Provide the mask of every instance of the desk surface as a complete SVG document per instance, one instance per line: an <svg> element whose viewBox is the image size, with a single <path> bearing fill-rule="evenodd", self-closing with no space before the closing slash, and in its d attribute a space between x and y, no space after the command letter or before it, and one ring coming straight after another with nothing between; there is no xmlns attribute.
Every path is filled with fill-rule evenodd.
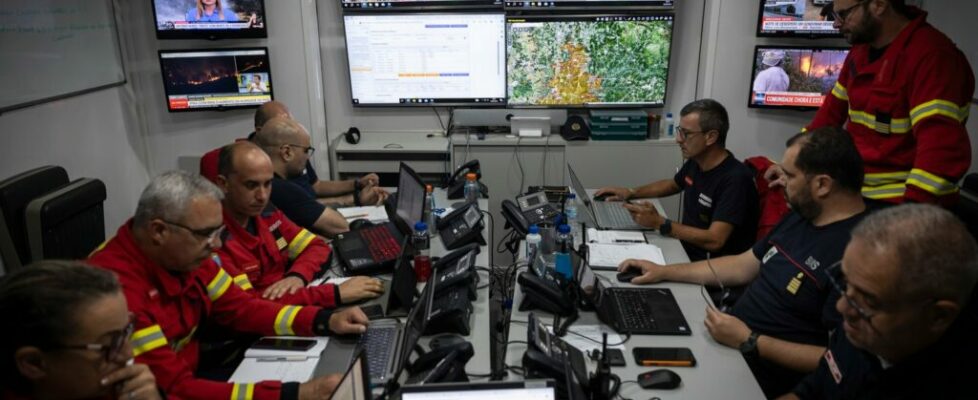
<svg viewBox="0 0 978 400"><path fill-rule="evenodd" d="M665 287L672 291L692 331L692 336L667 336L633 335L625 344L626 367L612 367L612 372L620 377L623 382L633 381L623 384L619 392L622 397L639 400L655 396L664 399L701 399L720 398L743 399L764 399L764 395L739 351L722 345L712 339L703 324L707 305L700 293L700 286L683 283L659 283L640 287ZM679 388L672 390L644 390L634 382L638 375L659 367L645 367L637 365L631 352L634 347L689 347L697 360L697 366L690 368L670 368L682 377L683 382ZM688 262L688 258L680 242L676 239L661 236L654 232L647 232L646 237L650 243L660 247L667 264ZM522 294L518 284L514 294L510 328L507 342L526 340L526 325L515 321L527 321L528 312L520 312L518 308ZM507 347L506 364L510 366L521 366L526 344L514 343ZM602 324L594 312L581 312L579 320L569 327L572 332L575 325L600 325L608 332L615 332L612 328ZM616 273L608 271L595 271L616 286L636 286L629 283L619 283L615 277ZM552 321L552 315L539 311L533 311L544 321ZM588 367L592 372L597 364L588 360ZM582 220L587 218L587 213L579 212ZM522 379L510 372L510 379Z"/></svg>

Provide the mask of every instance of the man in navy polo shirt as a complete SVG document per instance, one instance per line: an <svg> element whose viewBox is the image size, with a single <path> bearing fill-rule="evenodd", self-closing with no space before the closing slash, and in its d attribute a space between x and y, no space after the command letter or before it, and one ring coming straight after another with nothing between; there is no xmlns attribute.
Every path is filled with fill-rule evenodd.
<svg viewBox="0 0 978 400"><path fill-rule="evenodd" d="M974 381L974 364L978 356L978 309L974 291L978 278L978 246L963 224L949 212L933 205L906 204L879 211L869 216L856 227L841 263L827 270L835 289L843 295L834 305L844 318L844 324L834 332L831 342L816 371L801 382L785 399L978 399Z"/></svg>
<svg viewBox="0 0 978 400"><path fill-rule="evenodd" d="M860 193L863 173L861 159L848 133L839 128L827 127L809 135L799 134L790 139L781 164L787 174L786 197L792 209L768 235L751 249L740 254L679 265L661 266L645 260L624 260L618 270L640 269L643 274L631 281L640 284L669 280L724 287L750 284L729 313L716 309L709 303L705 325L713 338L723 344L741 351L766 395L772 397L788 392L806 373L815 370L828 342L829 331L837 326L841 318L834 306L838 294L832 290L824 269L841 259L852 229L864 216L865 206Z"/></svg>
<svg viewBox="0 0 978 400"><path fill-rule="evenodd" d="M752 171L724 147L730 125L726 109L718 102L711 99L701 99L688 104L680 111L681 118L676 129L676 138L684 157L688 159L674 178L657 181L634 189L619 187L607 187L597 190L596 196L608 195L607 200L626 200L634 198L661 197L684 193L683 213L681 222L670 220L661 215L649 204L624 204L639 225L657 229L663 235L680 239L690 259L695 261L705 259L708 252L715 256L737 254L749 249L755 239L759 214L759 202Z"/></svg>

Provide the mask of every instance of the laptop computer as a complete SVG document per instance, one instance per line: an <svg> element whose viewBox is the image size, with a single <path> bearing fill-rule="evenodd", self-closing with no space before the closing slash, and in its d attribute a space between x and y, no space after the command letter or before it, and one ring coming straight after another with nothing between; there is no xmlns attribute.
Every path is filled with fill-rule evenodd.
<svg viewBox="0 0 978 400"><path fill-rule="evenodd" d="M367 358L365 351L358 351L351 364L338 385L336 387L330 397L330 400L372 400Z"/></svg>
<svg viewBox="0 0 978 400"><path fill-rule="evenodd" d="M390 221L337 235L333 245L346 275L373 275L390 272L401 252L400 244L404 238L411 236L413 223L423 219L425 187L419 175L402 161L400 165L397 195L393 196L395 207L390 203L384 204Z"/></svg>
<svg viewBox="0 0 978 400"><path fill-rule="evenodd" d="M593 305L600 320L609 325L618 333L629 334L660 335L691 335L691 331L671 291L666 288L643 288L607 286L599 280L598 276L588 264L574 253L571 258L578 258L577 283L582 296L586 301ZM586 249L586 245L581 247Z"/></svg>
<svg viewBox="0 0 978 400"><path fill-rule="evenodd" d="M606 230L610 229L617 230L653 230L650 228L641 226L633 220L630 213L623 206L624 202L617 202L607 201L595 202L588 194L569 163L567 167L571 184L578 197L583 203L587 212L598 229Z"/></svg>
<svg viewBox="0 0 978 400"><path fill-rule="evenodd" d="M488 382L444 383L417 385L406 385L401 388L401 400L475 400L498 399L521 400L556 400L555 383L551 380L528 380L520 382L502 381L498 382Z"/></svg>
<svg viewBox="0 0 978 400"><path fill-rule="evenodd" d="M416 252L409 236L405 236L400 244L401 252L396 260L391 280L383 280L384 292L380 297L363 302L360 306L370 320L381 318L402 317L407 316L417 294L417 281L411 261Z"/></svg>
<svg viewBox="0 0 978 400"><path fill-rule="evenodd" d="M429 281L418 300L411 309L404 324L395 319L372 320L365 333L361 335L358 346L367 352L369 374L372 384L380 386L392 381L396 382L414 348L425 329L430 315L434 296L435 284Z"/></svg>

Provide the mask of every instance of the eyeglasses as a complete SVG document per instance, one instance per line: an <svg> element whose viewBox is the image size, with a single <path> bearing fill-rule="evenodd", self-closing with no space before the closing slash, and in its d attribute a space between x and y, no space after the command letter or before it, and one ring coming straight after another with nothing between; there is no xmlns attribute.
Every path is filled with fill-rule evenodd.
<svg viewBox="0 0 978 400"><path fill-rule="evenodd" d="M710 307L722 312L726 312L729 310L730 306L729 302L731 294L730 288L724 286L714 268L712 265L710 254L708 251L706 260L707 265L714 277L717 284L720 289L720 297L719 301L715 303L712 298L705 285L701 285L700 288L701 295ZM718 308L716 303L720 306Z"/></svg>
<svg viewBox="0 0 978 400"><path fill-rule="evenodd" d="M845 21L850 14L858 7L863 5L867 3L867 0L862 0L851 6L840 11L832 10L832 13L835 19L841 23Z"/></svg>
<svg viewBox="0 0 978 400"><path fill-rule="evenodd" d="M710 131L691 131L681 127L678 126L675 128L677 136L684 141L688 136L700 133L705 133Z"/></svg>
<svg viewBox="0 0 978 400"><path fill-rule="evenodd" d="M873 314L867 311L856 303L847 293L847 280L841 268L842 261L840 260L826 269L827 276L830 283L836 291L838 291L848 304L851 307L856 310L860 318L864 320L872 326L871 318L873 317Z"/></svg>
<svg viewBox="0 0 978 400"><path fill-rule="evenodd" d="M134 325L131 320L123 330L114 332L110 339L109 344L92 344L70 345L62 345L53 347L52 350L80 350L100 352L104 361L109 362L119 358L126 344L130 341L134 329Z"/></svg>
<svg viewBox="0 0 978 400"><path fill-rule="evenodd" d="M310 156L314 153L316 149L314 147L310 146L303 146L295 144L283 144L283 146L296 147L302 149L303 152Z"/></svg>
<svg viewBox="0 0 978 400"><path fill-rule="evenodd" d="M195 229L188 227L179 223L163 220L162 221L166 224L182 228L190 232L195 236L200 238L205 239L209 242L211 242L218 238L225 229L225 225L222 225L215 228L211 228Z"/></svg>

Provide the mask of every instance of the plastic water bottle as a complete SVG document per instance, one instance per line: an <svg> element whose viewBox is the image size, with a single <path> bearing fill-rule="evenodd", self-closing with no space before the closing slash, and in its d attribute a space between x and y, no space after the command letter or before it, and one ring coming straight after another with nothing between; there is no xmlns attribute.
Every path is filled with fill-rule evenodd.
<svg viewBox="0 0 978 400"><path fill-rule="evenodd" d="M557 241L558 249L555 255L555 268L556 272L562 275L565 279L569 280L573 279L573 271L570 258L570 252L573 246L573 239L570 233L570 226L563 224L558 227L558 236Z"/></svg>
<svg viewBox="0 0 978 400"><path fill-rule="evenodd" d="M480 188L477 179L477 175L474 173L466 173L466 182L464 188L464 197L466 202L477 201L481 197Z"/></svg>
<svg viewBox="0 0 978 400"><path fill-rule="evenodd" d="M667 137L671 138L675 137L675 126L672 112L667 113L664 121L665 127L664 131L665 131Z"/></svg>
<svg viewBox="0 0 978 400"><path fill-rule="evenodd" d="M435 211L435 202L433 194L433 189L432 185L426 185L425 206L424 221L430 229L429 235L434 235L436 225L435 216L434 209Z"/></svg>
<svg viewBox="0 0 978 400"><path fill-rule="evenodd" d="M566 223L571 227L571 234L574 238L579 236L580 225L578 219L578 211L576 205L576 193L569 193L566 199L564 210L566 217Z"/></svg>
<svg viewBox="0 0 978 400"><path fill-rule="evenodd" d="M412 236L412 243L417 253L414 258L414 268L417 282L425 282L430 278L432 271L430 256L430 239L427 230L427 225L422 221L418 221L414 226L414 232Z"/></svg>
<svg viewBox="0 0 978 400"><path fill-rule="evenodd" d="M542 236L540 234L539 228L535 223L528 228L528 232L525 238L526 245L525 248L526 252L524 256L525 259L532 263L534 261L529 258L539 250L540 244L542 240Z"/></svg>

